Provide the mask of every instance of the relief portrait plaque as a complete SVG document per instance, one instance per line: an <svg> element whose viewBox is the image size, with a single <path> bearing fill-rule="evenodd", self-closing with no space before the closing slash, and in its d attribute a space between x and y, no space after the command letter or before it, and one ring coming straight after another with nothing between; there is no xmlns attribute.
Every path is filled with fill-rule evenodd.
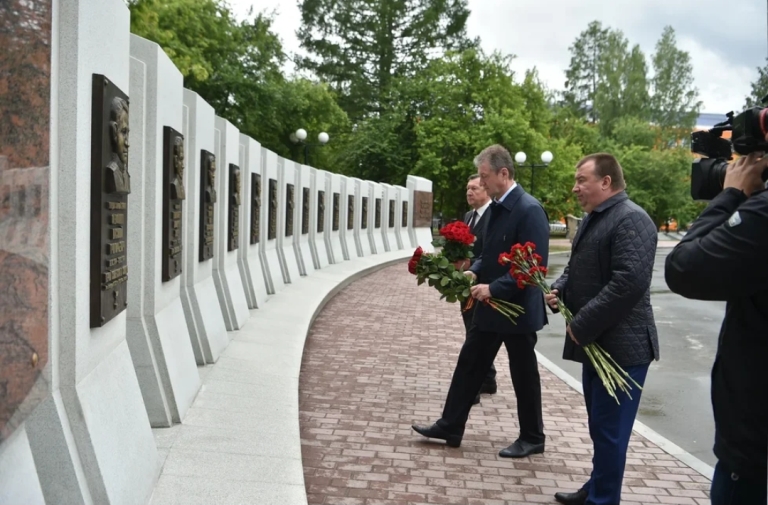
<svg viewBox="0 0 768 505"><path fill-rule="evenodd" d="M294 214L295 197L293 184L286 184L286 219L285 236L288 237L293 236Z"/></svg>
<svg viewBox="0 0 768 505"><path fill-rule="evenodd" d="M374 227L378 229L379 228L381 228L381 204L382 202L380 198L376 198L375 203L375 222Z"/></svg>
<svg viewBox="0 0 768 505"><path fill-rule="evenodd" d="M368 197L362 197L362 201L361 222L361 229L367 229L368 211Z"/></svg>
<svg viewBox="0 0 768 505"><path fill-rule="evenodd" d="M304 235L309 233L310 207L310 188L304 187L302 189L302 213L301 234Z"/></svg>
<svg viewBox="0 0 768 505"><path fill-rule="evenodd" d="M332 231L338 231L340 227L340 193L333 193L333 202Z"/></svg>
<svg viewBox="0 0 768 505"><path fill-rule="evenodd" d="M163 134L163 197L162 260L162 281L166 282L178 276L182 270L182 202L185 198L184 175L185 162L184 153L184 137L173 128L165 126Z"/></svg>
<svg viewBox="0 0 768 505"><path fill-rule="evenodd" d="M229 164L229 215L227 241L228 251L235 251L239 246L239 212L241 201L241 172L238 166L233 164Z"/></svg>
<svg viewBox="0 0 768 505"><path fill-rule="evenodd" d="M250 244L257 244L260 240L260 219L261 197L261 178L260 174L251 173L251 221Z"/></svg>
<svg viewBox="0 0 768 505"><path fill-rule="evenodd" d="M402 208L401 225L402 228L406 228L408 225L408 202L403 200L402 204Z"/></svg>
<svg viewBox="0 0 768 505"><path fill-rule="evenodd" d="M419 191L414 191L414 209L413 228L424 227L431 227L432 219L433 195L431 192Z"/></svg>
<svg viewBox="0 0 768 505"><path fill-rule="evenodd" d="M394 200L389 200L388 223L388 227L390 228L394 228L395 226L395 217L396 201Z"/></svg>
<svg viewBox="0 0 768 505"><path fill-rule="evenodd" d="M317 196L318 196L317 217L317 233L321 233L324 232L325 208L325 191L319 190Z"/></svg>
<svg viewBox="0 0 768 505"><path fill-rule="evenodd" d="M214 254L214 210L217 197L215 188L216 168L216 162L215 155L205 150L201 150L201 159L200 168L201 176L200 209L200 224L199 261L202 262L213 258Z"/></svg>
<svg viewBox="0 0 768 505"><path fill-rule="evenodd" d="M277 181L274 179L269 179L269 189L268 226L268 240L272 240L276 238L277 210Z"/></svg>
<svg viewBox="0 0 768 505"><path fill-rule="evenodd" d="M354 195L348 195L348 200L347 223L347 229L351 231L354 227Z"/></svg>
<svg viewBox="0 0 768 505"><path fill-rule="evenodd" d="M129 98L104 75L92 74L91 179L91 223L90 266L90 328L101 327L124 310L127 305L127 235L126 231L127 217L127 197L130 192L130 176L128 172L129 124Z"/></svg>

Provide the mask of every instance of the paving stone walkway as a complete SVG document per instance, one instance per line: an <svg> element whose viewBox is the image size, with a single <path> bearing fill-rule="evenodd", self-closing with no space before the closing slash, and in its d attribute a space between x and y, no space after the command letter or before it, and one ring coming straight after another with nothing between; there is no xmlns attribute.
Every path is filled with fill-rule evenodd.
<svg viewBox="0 0 768 505"><path fill-rule="evenodd" d="M403 263L383 269L350 285L329 302L315 322L305 345L300 382L300 425L305 482L309 505L384 505L425 504L492 505L534 503L556 503L552 495L559 490L576 490L587 480L591 462L591 448L582 396L541 366L546 453L519 460L499 458L497 452L517 438L516 404L504 351L496 359L499 388L497 395L483 395L481 404L474 407L460 448L449 448L442 442L428 442L410 429L413 422L430 423L439 417L464 335L458 306L440 301L435 289L417 285ZM621 503L708 505L709 480L635 433L630 444Z"/></svg>

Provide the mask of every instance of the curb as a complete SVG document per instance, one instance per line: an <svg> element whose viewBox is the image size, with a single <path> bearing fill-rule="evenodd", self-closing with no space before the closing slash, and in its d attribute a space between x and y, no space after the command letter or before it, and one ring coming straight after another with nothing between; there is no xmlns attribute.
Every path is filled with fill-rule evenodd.
<svg viewBox="0 0 768 505"><path fill-rule="evenodd" d="M633 430L637 434L644 437L656 445L665 452L696 471L711 481L714 473L714 468L686 451L646 425L639 421L635 420ZM537 356L538 361L542 366L562 380L569 386L576 390L579 394L583 395L583 388L581 382L576 379L543 355L539 351L535 351Z"/></svg>

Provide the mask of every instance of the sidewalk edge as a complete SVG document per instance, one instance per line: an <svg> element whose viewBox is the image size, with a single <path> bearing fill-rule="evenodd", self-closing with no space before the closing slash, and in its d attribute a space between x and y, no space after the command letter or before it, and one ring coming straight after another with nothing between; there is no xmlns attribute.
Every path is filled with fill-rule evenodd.
<svg viewBox="0 0 768 505"><path fill-rule="evenodd" d="M633 431L659 446L663 451L672 456L710 480L712 480L714 472L714 468L686 451L646 425L639 421L635 420ZM563 369L547 358L538 351L536 351L537 358L539 363L569 386L578 392L583 395L583 390L581 382L574 378Z"/></svg>

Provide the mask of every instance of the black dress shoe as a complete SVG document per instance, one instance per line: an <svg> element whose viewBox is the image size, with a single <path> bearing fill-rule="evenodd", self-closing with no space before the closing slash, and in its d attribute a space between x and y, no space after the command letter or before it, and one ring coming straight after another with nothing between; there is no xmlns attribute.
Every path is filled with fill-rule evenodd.
<svg viewBox="0 0 768 505"><path fill-rule="evenodd" d="M532 444L518 439L508 447L499 452L499 456L509 458L520 458L535 454L539 454L544 452L545 447L545 443L536 444Z"/></svg>
<svg viewBox="0 0 768 505"><path fill-rule="evenodd" d="M426 437L445 440L447 445L451 447L460 447L462 436L449 433L435 424L428 426L412 425L412 429L418 433Z"/></svg>
<svg viewBox="0 0 768 505"><path fill-rule="evenodd" d="M480 394L490 394L492 395L497 393L497 385L494 381L493 383L483 383L480 390Z"/></svg>
<svg viewBox="0 0 768 505"><path fill-rule="evenodd" d="M588 495L588 491L583 488L578 491L573 493L569 493L559 492L554 495L557 502L566 505L585 505Z"/></svg>
<svg viewBox="0 0 768 505"><path fill-rule="evenodd" d="M475 398L473 402L473 405L479 404L481 400L480 394L478 394Z"/></svg>

